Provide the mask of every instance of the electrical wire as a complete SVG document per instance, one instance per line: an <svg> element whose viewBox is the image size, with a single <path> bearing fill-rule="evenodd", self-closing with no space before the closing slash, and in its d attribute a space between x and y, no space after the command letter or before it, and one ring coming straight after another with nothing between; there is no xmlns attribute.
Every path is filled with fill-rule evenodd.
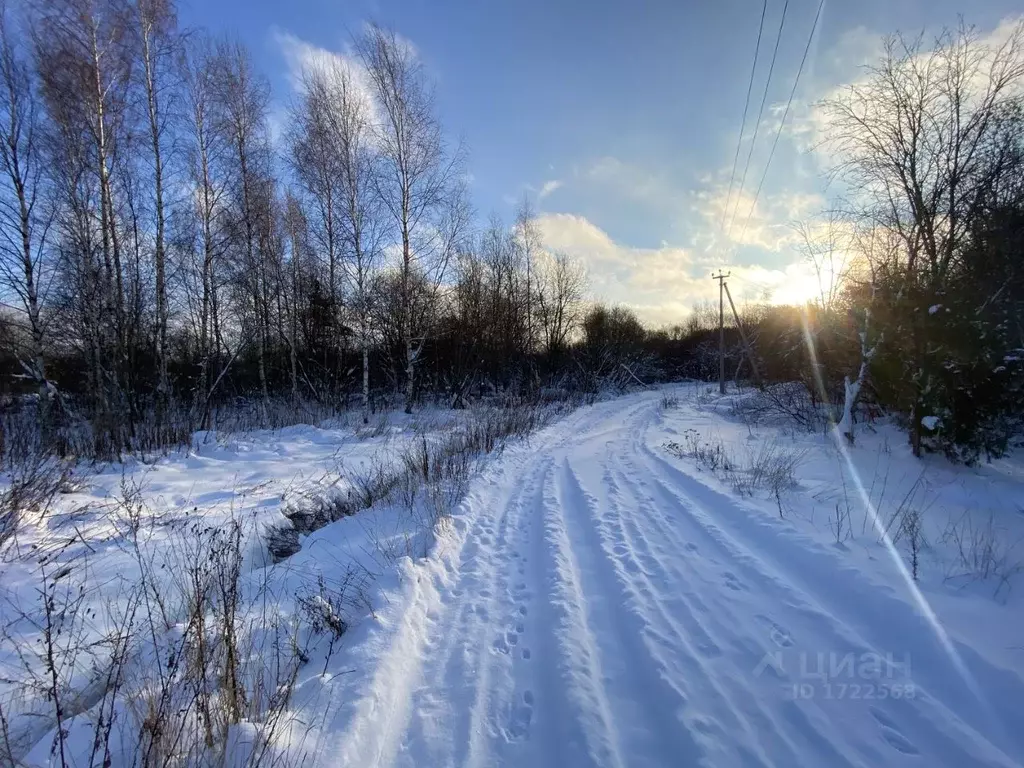
<svg viewBox="0 0 1024 768"><path fill-rule="evenodd" d="M734 222L739 209L742 192L749 169L754 148L756 144L764 108L766 103L783 31L788 7L790 0L786 0L784 5L766 81L759 108L754 131L748 150L737 196L736 208L729 219L727 231L731 231ZM725 213L728 217L728 205Z"/></svg>
<svg viewBox="0 0 1024 768"><path fill-rule="evenodd" d="M812 26L785 110L776 133L768 159L746 218L740 233L741 239L751 219L773 159L779 140L791 107L814 36L825 0L820 0Z"/></svg>
<svg viewBox="0 0 1024 768"><path fill-rule="evenodd" d="M748 84L741 123L741 128L738 136L729 183L726 204L723 213L721 224L721 228L724 234L726 221L729 215L732 193L735 181L737 166L745 128L756 70L767 7L767 0L764 0L755 47L755 51ZM774 56L771 64L774 65ZM776 51L779 44L776 43ZM745 168L744 177L746 172Z"/></svg>

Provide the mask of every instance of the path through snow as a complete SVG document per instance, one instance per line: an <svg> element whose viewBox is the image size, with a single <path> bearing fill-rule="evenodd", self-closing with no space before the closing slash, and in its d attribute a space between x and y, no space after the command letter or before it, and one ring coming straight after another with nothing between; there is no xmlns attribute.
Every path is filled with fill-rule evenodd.
<svg viewBox="0 0 1024 768"><path fill-rule="evenodd" d="M661 450L666 437L657 393L644 394L584 408L503 456L472 488L455 519L448 552L404 568L400 596L358 637L344 662L356 673L336 691L316 763L352 766L755 766L1015 766L1024 752L1024 688L1018 671L1006 670L953 640L961 670L901 583L883 587L843 559L843 552L800 536L795 530L721 489Z"/></svg>

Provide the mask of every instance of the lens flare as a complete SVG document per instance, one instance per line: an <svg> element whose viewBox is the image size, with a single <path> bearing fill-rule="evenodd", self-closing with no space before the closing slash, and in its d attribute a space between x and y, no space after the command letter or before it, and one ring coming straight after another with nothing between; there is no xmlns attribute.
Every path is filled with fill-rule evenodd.
<svg viewBox="0 0 1024 768"><path fill-rule="evenodd" d="M987 710L989 706L976 681L967 668L931 606L921 591L898 551L886 527L881 520L862 479L850 456L847 444L836 426L829 410L830 433L856 489L857 494L870 517L873 526L891 559L896 566L921 615L928 621L940 644L968 688ZM819 395L824 403L829 401L818 363L815 340L810 328L806 306L800 314L803 333Z"/></svg>

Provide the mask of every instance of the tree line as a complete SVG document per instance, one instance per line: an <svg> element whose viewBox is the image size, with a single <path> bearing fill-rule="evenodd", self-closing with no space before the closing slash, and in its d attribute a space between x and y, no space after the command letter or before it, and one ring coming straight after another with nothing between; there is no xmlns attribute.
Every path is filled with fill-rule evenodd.
<svg viewBox="0 0 1024 768"><path fill-rule="evenodd" d="M4 300L0 329L7 393L34 392L41 441L58 440L69 424L87 426L94 455L112 455L139 442L142 431L158 444L213 425L216 408L241 396L255 408L257 425L275 424L274 403L358 405L365 421L376 400L411 405L424 394L442 394L458 405L476 388L537 388L560 364L580 319L585 277L579 263L542 250L534 212L525 198L513 226L495 220L481 233L474 231L464 180L464 151L447 143L434 101L432 82L411 46L391 30L370 25L353 42L353 58L326 57L306 63L283 130L274 134L270 89L244 45L179 26L174 0L45 0L2 9L0 38L0 269Z"/></svg>
<svg viewBox="0 0 1024 768"><path fill-rule="evenodd" d="M857 410L881 409L893 413L906 429L914 454L938 450L957 462L1002 455L1024 430L1024 31L1020 22L985 38L969 25L943 31L937 38L890 36L880 57L855 80L816 105L821 131L817 146L830 157L829 180L838 189L833 206L814 219L794 224L799 249L818 276L821 294L805 307L766 307L744 324L757 340L758 363L769 381L803 382L811 402L831 407L838 432L852 443ZM706 334L706 319L685 336L689 346ZM743 353L734 332L730 349L734 365Z"/></svg>
<svg viewBox="0 0 1024 768"><path fill-rule="evenodd" d="M349 407L369 411L437 397L454 406L491 393L538 396L681 377L715 378L717 370L716 308L698 307L688 320L664 330L645 329L630 309L586 304L586 276L580 263L543 248L536 215L525 198L513 221L475 226L465 184L465 151L447 142L428 75L411 46L391 30L370 25L352 40L352 57L321 56L307 61L281 127L271 119L271 92L244 45L179 26L173 0L41 0L0 9L0 361L9 407L36 426L36 441L59 451L110 457L127 448L181 443L196 429L216 428L225 410L245 408L253 426L274 426ZM931 40L891 37L880 60L817 107L837 195L832 209L796 227L800 249L819 275L822 295L806 307L749 306L740 309L762 381L803 381L811 402L830 409L841 433L852 441L859 411L886 408L903 420L915 453L937 449L961 461L1002 453L1020 431L1024 409L1024 274L1024 38L1018 25L993 44L964 26ZM736 329L727 330L730 377L753 374Z"/></svg>

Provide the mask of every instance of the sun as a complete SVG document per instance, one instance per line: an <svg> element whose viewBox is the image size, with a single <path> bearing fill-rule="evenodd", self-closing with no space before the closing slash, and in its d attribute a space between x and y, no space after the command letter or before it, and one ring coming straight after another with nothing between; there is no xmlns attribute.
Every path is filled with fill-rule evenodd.
<svg viewBox="0 0 1024 768"><path fill-rule="evenodd" d="M772 303L777 304L802 306L808 303L820 301L823 290L815 276L810 274L789 274L784 281L779 284L772 295Z"/></svg>

